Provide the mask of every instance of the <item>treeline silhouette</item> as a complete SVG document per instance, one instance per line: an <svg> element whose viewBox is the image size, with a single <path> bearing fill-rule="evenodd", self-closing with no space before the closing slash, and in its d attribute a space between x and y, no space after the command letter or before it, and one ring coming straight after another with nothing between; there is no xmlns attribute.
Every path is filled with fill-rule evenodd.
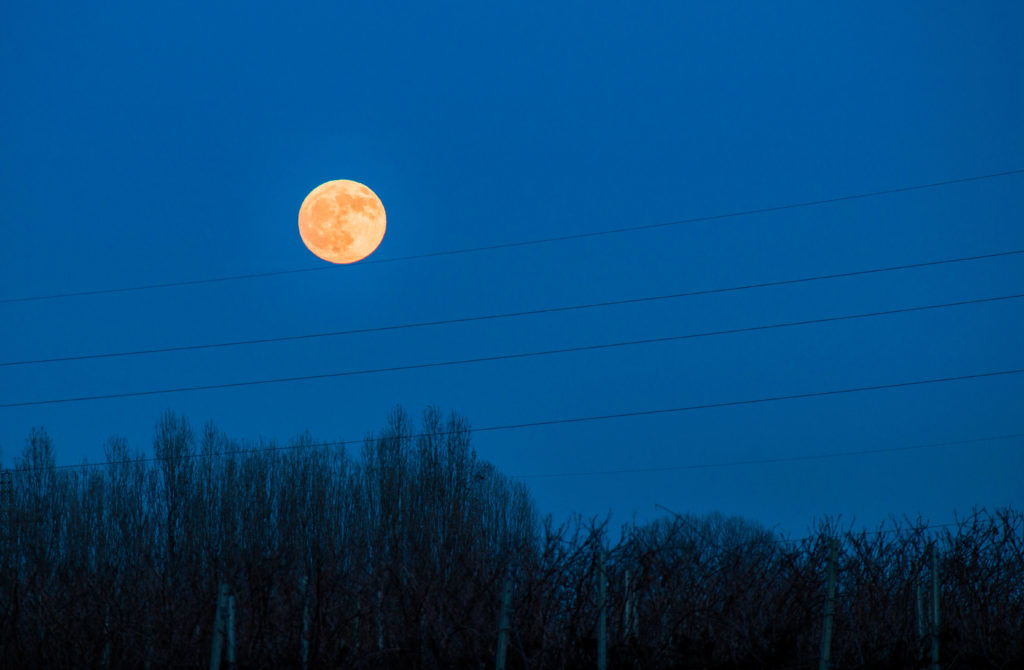
<svg viewBox="0 0 1024 670"><path fill-rule="evenodd" d="M525 488L476 456L466 420L428 407L418 425L399 408L380 432L366 437L358 454L316 444L305 434L284 449L272 444L240 446L209 423L196 435L187 420L169 411L156 424L153 459L130 453L123 438L109 440L104 467L57 468L51 438L35 429L13 467L3 532L0 583L0 668L197 668L209 666L219 585L226 584L235 600L234 645L238 668L493 668L503 585L511 580L507 668L595 668L598 651L602 574L606 581L604 612L609 668L818 668L830 547L839 542L831 656L833 668L923 668L936 630L943 668L1024 668L1024 515L1015 510L979 511L957 525L938 530L903 521L875 533L843 531L838 520L822 520L809 538L791 541L741 518L678 516L624 527L612 543L607 521L575 519L560 526L539 517ZM940 627L931 628L931 547L937 547Z"/></svg>

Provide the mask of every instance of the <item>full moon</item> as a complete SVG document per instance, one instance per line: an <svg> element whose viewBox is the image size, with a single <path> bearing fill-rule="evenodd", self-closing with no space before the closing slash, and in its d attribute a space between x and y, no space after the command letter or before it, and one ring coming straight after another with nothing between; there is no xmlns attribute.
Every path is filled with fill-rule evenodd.
<svg viewBox="0 0 1024 670"><path fill-rule="evenodd" d="M300 236L309 250L317 256L332 263L345 264L356 262L368 256L378 247L384 236L386 227L385 210L379 198L370 188L357 182L343 179L326 182L315 188L306 196L301 205L298 218Z"/></svg>

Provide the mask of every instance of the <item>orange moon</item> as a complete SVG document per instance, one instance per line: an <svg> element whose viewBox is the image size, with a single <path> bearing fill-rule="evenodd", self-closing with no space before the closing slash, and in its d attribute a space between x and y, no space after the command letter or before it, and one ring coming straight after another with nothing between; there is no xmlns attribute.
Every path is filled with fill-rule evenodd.
<svg viewBox="0 0 1024 670"><path fill-rule="evenodd" d="M351 180L333 180L322 184L311 191L302 202L298 218L300 236L309 250L317 256L327 261L338 264L354 263L368 256L378 247L384 236L386 228L385 210L378 196L367 186Z"/></svg>

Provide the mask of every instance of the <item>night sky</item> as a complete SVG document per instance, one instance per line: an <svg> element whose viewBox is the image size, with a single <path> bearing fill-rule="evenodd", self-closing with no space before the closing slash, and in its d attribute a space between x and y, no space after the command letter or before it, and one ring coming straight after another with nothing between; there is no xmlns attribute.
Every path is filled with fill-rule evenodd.
<svg viewBox="0 0 1024 670"><path fill-rule="evenodd" d="M286 442L307 430L315 440L360 442L400 404L416 417L427 404L463 415L477 428L699 406L1024 369L1024 298L812 324L503 360L168 394L15 406L11 404L396 367L705 333L1024 294L1024 248L1024 7L1018 3L857 3L843 9L812 3L510 3L101 3L4 3L0 17L0 359L3 363L409 324L702 291L992 254L1006 255L917 268L588 309L225 348L0 367L0 457L9 468L34 426L51 433L60 465L102 461L104 442L115 433L150 454L154 423L167 408L186 416L197 430L209 419L241 442ZM1024 505L1024 374L1015 373L921 385L476 433L478 455L527 483L542 514L612 517L612 527L678 512L739 514L798 537L825 514L871 529L890 516L946 523L974 508ZM330 179L357 179L378 193L388 213L388 232L376 253L354 266L330 266L304 248L297 229L298 207L309 190ZM992 177L855 199L720 218L724 215L997 174ZM131 291L116 289L293 270L307 271ZM92 290L90 295L22 300Z"/></svg>

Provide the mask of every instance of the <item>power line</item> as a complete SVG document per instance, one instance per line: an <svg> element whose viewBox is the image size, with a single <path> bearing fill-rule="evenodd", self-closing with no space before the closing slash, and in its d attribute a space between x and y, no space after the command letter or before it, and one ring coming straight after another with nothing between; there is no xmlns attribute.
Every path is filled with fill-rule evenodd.
<svg viewBox="0 0 1024 670"><path fill-rule="evenodd" d="M940 378L936 378L824 391L766 397L743 400L701 404L659 409L651 409L600 415L570 418L555 419L487 427L473 429L476 432L507 430L634 417L674 413L707 409L733 407L789 400L831 396L843 394L918 386L932 384L1009 375L1024 373L1024 368Z"/></svg>
<svg viewBox="0 0 1024 670"><path fill-rule="evenodd" d="M940 378L935 378L823 391L794 394L666 408L649 409L618 413L565 418L489 426L474 428L469 432L489 432L588 422L615 419L666 414L717 408L733 407L789 400L823 397L861 392L911 387L933 384L1012 375L1024 373L1024 368L1020 368ZM233 453L255 453L265 451L281 451L298 447L273 447L255 450L241 450L234 452L225 452L213 455L221 456ZM128 463L140 463L159 460L154 458L124 461ZM435 434L420 433L406 436L410 438L424 437ZM345 441L324 444L325 446L349 444ZM61 466L62 468L89 467L88 463L80 466ZM435 435L445 436L451 434L450 430ZM35 469L24 469L11 472L30 471Z"/></svg>
<svg viewBox="0 0 1024 670"><path fill-rule="evenodd" d="M923 311L1023 298L1024 294L1009 295L848 315L688 334L536 351L494 355L455 360L297 376L172 388L18 402L0 404L0 408L9 408L69 403L85 401L147 396L281 383L424 369L579 352L676 341L800 326Z"/></svg>
<svg viewBox="0 0 1024 670"><path fill-rule="evenodd" d="M525 474L511 476L519 479L595 476L654 473L713 469L819 460L845 457L870 455L932 449L950 446L960 446L984 442L1020 438L1024 437L1024 432L1004 435L888 448L867 449L851 451L833 452L822 454L728 461L709 463L639 468L627 468L603 470L557 472Z"/></svg>
<svg viewBox="0 0 1024 670"><path fill-rule="evenodd" d="M665 222L622 227L604 230L464 248L452 250L361 261L358 265L368 265L465 254L617 234L762 214L908 192L1015 175L1024 173L1024 168L1007 171L862 193L713 215L688 218ZM0 304L35 301L139 291L160 288L168 288L320 271L334 269L338 266L332 265L285 270L251 273L199 279L137 285L133 286L17 297L0 299Z"/></svg>
<svg viewBox="0 0 1024 670"><path fill-rule="evenodd" d="M1024 254L1024 250L1013 250L987 254L954 258L814 276L717 288L583 304L437 320L286 336L135 350L1 362L0 367L4 367L166 353L303 340L462 323L599 308L683 298L836 279L989 259Z"/></svg>

